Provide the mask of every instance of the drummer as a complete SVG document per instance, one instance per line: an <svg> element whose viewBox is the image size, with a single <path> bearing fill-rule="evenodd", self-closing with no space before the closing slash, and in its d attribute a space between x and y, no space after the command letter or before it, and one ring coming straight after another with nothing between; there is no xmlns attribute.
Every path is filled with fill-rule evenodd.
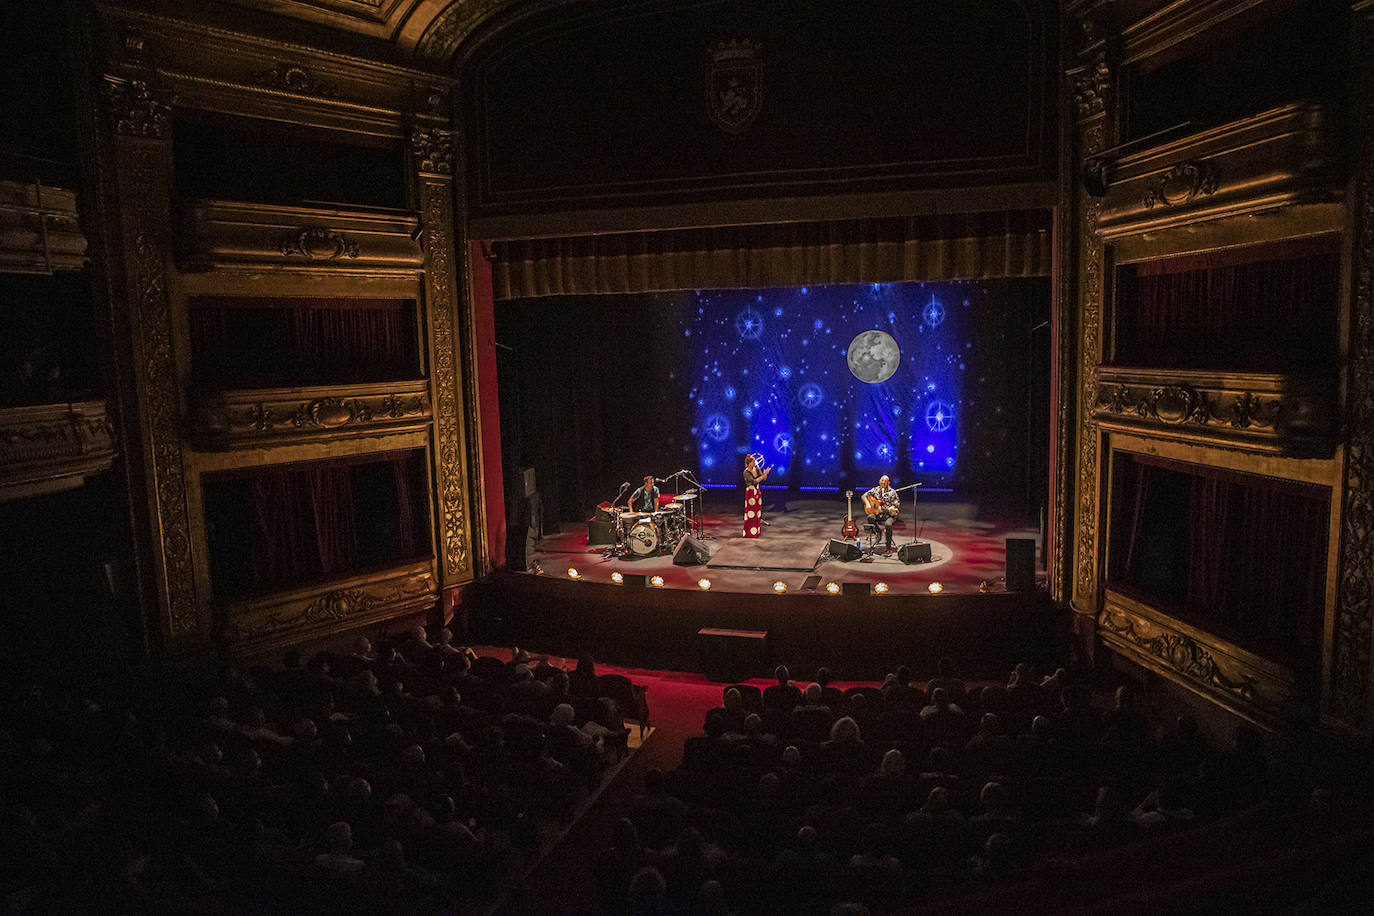
<svg viewBox="0 0 1374 916"><path fill-rule="evenodd" d="M651 512L657 510L660 493L659 489L655 484L655 479L651 474L643 478L644 482L642 486L634 491L630 497L627 511L634 512Z"/></svg>

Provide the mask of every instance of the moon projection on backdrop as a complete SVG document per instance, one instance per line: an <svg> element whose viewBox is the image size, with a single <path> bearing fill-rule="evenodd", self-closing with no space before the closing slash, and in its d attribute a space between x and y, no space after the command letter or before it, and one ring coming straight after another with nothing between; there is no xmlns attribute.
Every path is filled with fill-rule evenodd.
<svg viewBox="0 0 1374 916"><path fill-rule="evenodd" d="M861 381L871 384L881 383L892 377L898 367L901 355L898 344L891 335L883 331L874 329L862 332L853 338L847 350L847 361L851 373Z"/></svg>

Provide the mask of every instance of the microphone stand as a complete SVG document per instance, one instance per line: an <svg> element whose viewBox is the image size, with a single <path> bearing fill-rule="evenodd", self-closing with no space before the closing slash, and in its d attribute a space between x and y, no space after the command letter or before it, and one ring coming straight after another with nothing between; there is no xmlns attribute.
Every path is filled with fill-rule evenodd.
<svg viewBox="0 0 1374 916"><path fill-rule="evenodd" d="M689 483L697 488L697 499L692 502L698 503L693 516L694 535L701 540L710 540L715 538L704 532L704 495L707 488L697 480L691 472L684 469L681 473Z"/></svg>

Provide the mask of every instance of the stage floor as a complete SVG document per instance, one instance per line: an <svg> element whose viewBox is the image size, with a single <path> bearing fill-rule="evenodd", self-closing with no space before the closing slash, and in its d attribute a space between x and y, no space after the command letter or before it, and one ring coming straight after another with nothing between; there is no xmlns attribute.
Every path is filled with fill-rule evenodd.
<svg viewBox="0 0 1374 916"><path fill-rule="evenodd" d="M742 508L732 505L730 514L707 511L703 529L711 557L705 565L675 566L669 554L641 557L604 557L602 548L589 546L585 526L564 525L564 531L539 539L527 563L546 575L565 577L573 567L585 581L610 582L613 571L662 577L667 588L696 590L700 578L710 579L712 591L771 594L775 581L785 582L788 593L803 593L809 576L820 576L816 587L822 590L827 582L886 582L891 594L927 594L930 583L939 582L946 593L977 593L984 582L991 583L991 591L1004 591L1006 537L1031 538L1037 540L1037 558L1041 553L1038 531L966 502L923 500L917 510L919 533L908 516L894 524L894 545L918 541L931 544L931 562L904 565L895 553L843 563L824 556L831 538L838 538L846 515L843 499L788 500L784 512L769 504L763 516L769 523L760 539L742 538ZM1043 584L1042 564L1037 563L1037 582Z"/></svg>

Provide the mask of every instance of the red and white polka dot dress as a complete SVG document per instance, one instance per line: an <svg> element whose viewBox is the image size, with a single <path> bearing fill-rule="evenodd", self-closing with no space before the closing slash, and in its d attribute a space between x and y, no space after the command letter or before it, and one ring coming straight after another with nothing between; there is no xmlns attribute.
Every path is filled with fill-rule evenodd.
<svg viewBox="0 0 1374 916"><path fill-rule="evenodd" d="M762 525L762 505L761 490L757 487L746 487L745 494L743 536L747 538L756 538L760 536Z"/></svg>

